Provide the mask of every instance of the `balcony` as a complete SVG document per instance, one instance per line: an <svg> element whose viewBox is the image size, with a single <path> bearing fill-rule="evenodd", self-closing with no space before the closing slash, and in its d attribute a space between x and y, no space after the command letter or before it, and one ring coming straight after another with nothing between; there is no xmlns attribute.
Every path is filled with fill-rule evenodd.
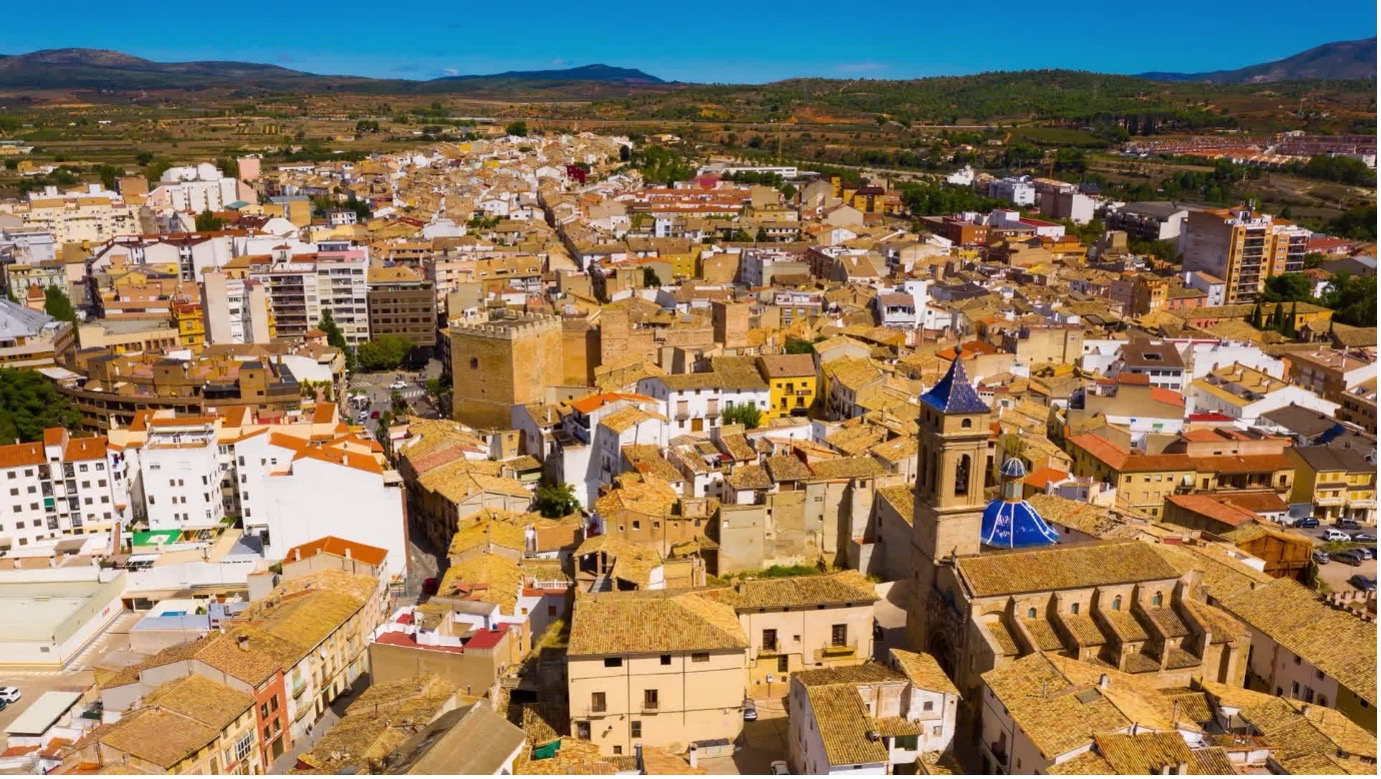
<svg viewBox="0 0 1381 779"><path fill-rule="evenodd" d="M645 701L642 702L641 711L645 713L657 713L659 709L659 701Z"/></svg>
<svg viewBox="0 0 1381 779"><path fill-rule="evenodd" d="M839 644L835 644L815 650L815 661L822 661L835 660L854 657L858 655L858 642L856 639Z"/></svg>

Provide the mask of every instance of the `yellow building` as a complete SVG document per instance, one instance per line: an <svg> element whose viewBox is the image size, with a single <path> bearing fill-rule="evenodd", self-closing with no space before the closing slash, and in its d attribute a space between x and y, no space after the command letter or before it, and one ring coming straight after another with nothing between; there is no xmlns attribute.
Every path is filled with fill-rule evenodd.
<svg viewBox="0 0 1381 779"><path fill-rule="evenodd" d="M1374 524L1376 520L1376 469L1359 450L1326 446L1311 446L1290 449L1287 454L1296 465L1295 479L1290 498L1290 503L1313 503L1316 515L1322 522L1332 522L1342 518L1352 519L1365 524Z"/></svg>
<svg viewBox="0 0 1381 779"><path fill-rule="evenodd" d="M1181 238L1184 271L1204 271L1226 281L1225 302L1230 304L1256 301L1268 277L1302 270L1309 232L1284 219L1252 211L1243 206L1229 209L1207 209L1190 211Z"/></svg>
<svg viewBox="0 0 1381 779"><path fill-rule="evenodd" d="M767 417L773 419L794 415L805 416L815 400L817 389L817 376L813 356L809 354L762 355L758 360L758 368L769 385L770 401Z"/></svg>
<svg viewBox="0 0 1381 779"><path fill-rule="evenodd" d="M733 607L694 593L677 594L669 589L602 593L576 596L566 662L572 735L595 743L603 755L633 756L635 743L684 753L691 740L719 739L736 740L743 730L743 707L746 690L748 642Z"/></svg>
<svg viewBox="0 0 1381 779"><path fill-rule="evenodd" d="M199 675L190 675L162 685L143 698L141 707L124 715L97 743L99 758L104 764L126 766L140 773L180 775L211 774L266 774L261 752L257 747L254 699L250 694Z"/></svg>
<svg viewBox="0 0 1381 779"><path fill-rule="evenodd" d="M171 323L178 331L180 344L185 347L198 350L206 343L206 329L204 315L204 310L199 303L177 303L172 306Z"/></svg>

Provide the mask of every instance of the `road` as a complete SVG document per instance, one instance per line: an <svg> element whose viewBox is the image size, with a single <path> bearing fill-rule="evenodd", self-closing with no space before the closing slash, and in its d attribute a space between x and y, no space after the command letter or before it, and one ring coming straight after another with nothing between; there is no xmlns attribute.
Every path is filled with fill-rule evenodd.
<svg viewBox="0 0 1381 779"><path fill-rule="evenodd" d="M772 761L787 759L787 735L788 722L783 698L759 698L754 700L759 714L758 720L744 723L744 731L737 742L742 747L731 756L699 759L699 766L714 775L770 775Z"/></svg>
<svg viewBox="0 0 1381 779"><path fill-rule="evenodd" d="M372 418L375 412L381 414L392 409L393 393L397 392L408 404L413 414L435 419L436 409L425 387L426 380L440 376L441 370L439 361L431 360L419 371L397 371L370 373L355 373L350 377L349 384L352 397L361 394L369 400L363 405L353 400L348 411L352 422L359 424L359 414L362 409L367 417ZM407 386L396 390L390 386L399 380Z"/></svg>

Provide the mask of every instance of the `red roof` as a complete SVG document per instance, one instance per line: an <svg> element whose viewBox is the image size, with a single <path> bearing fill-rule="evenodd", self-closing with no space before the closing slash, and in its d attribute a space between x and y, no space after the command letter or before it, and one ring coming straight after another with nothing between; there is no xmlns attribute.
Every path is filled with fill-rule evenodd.
<svg viewBox="0 0 1381 779"><path fill-rule="evenodd" d="M446 652L459 654L464 652L464 647L447 645L422 645L417 643L411 635L396 631L381 634L375 639L375 643L402 647L415 648L424 650Z"/></svg>
<svg viewBox="0 0 1381 779"><path fill-rule="evenodd" d="M1206 412L1204 413L1195 413L1188 415L1187 419L1192 422L1232 422L1232 417L1216 412Z"/></svg>
<svg viewBox="0 0 1381 779"><path fill-rule="evenodd" d="M346 557L348 552L350 557L372 566L382 565L387 556L387 550L380 548L332 536L326 536L289 549L283 559L290 561L302 558L308 558L321 554L327 554L338 557Z"/></svg>
<svg viewBox="0 0 1381 779"><path fill-rule="evenodd" d="M506 634L506 631L496 630L479 630L470 637L465 644L466 648L483 649L491 649L497 646Z"/></svg>

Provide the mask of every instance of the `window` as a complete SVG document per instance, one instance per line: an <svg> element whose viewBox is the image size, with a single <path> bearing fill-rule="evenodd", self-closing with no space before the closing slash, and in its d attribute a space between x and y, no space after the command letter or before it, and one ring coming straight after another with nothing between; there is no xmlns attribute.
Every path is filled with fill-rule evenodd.
<svg viewBox="0 0 1381 779"><path fill-rule="evenodd" d="M1033 608L1028 608L1027 613L1027 619L1033 619L1037 617L1037 609Z"/></svg>
<svg viewBox="0 0 1381 779"><path fill-rule="evenodd" d="M934 701L924 701L922 707L924 711L933 711L934 705Z"/></svg>
<svg viewBox="0 0 1381 779"><path fill-rule="evenodd" d="M271 699L270 704L270 710L276 712L279 708L279 703L278 696L274 695Z"/></svg>
<svg viewBox="0 0 1381 779"><path fill-rule="evenodd" d="M267 704L261 704L261 718L267 719L269 715L269 710Z"/></svg>
<svg viewBox="0 0 1381 779"><path fill-rule="evenodd" d="M672 660L671 655L667 654L660 655L660 665L667 666L672 665Z"/></svg>
<svg viewBox="0 0 1381 779"><path fill-rule="evenodd" d="M776 651L777 647L777 631L774 629L764 629L762 635L762 649L770 651Z"/></svg>
<svg viewBox="0 0 1381 779"><path fill-rule="evenodd" d="M1156 592L1152 598L1152 605L1156 607L1160 607L1163 602L1163 597L1160 592Z"/></svg>
<svg viewBox="0 0 1381 779"><path fill-rule="evenodd" d="M606 694L603 692L593 692L591 695L591 711L598 713L606 711L607 706L606 701Z"/></svg>
<svg viewBox="0 0 1381 779"><path fill-rule="evenodd" d="M897 736L894 740L894 748L912 751L916 751L918 738L916 735Z"/></svg>
<svg viewBox="0 0 1381 779"><path fill-rule="evenodd" d="M1070 608L1070 613L1075 615L1079 614L1079 610L1080 604L1076 602L1075 603L1071 603Z"/></svg>
<svg viewBox="0 0 1381 779"><path fill-rule="evenodd" d="M960 456L956 462L954 492L955 495L967 495L969 490L971 459L969 455L965 454Z"/></svg>
<svg viewBox="0 0 1381 779"><path fill-rule="evenodd" d="M657 689L644 689L643 709L648 710L657 710L659 703L659 697Z"/></svg>
<svg viewBox="0 0 1381 779"><path fill-rule="evenodd" d="M1113 598L1112 605L1112 609L1115 611L1120 611L1122 604L1122 597L1119 595Z"/></svg>
<svg viewBox="0 0 1381 779"><path fill-rule="evenodd" d="M235 760L239 761L248 758L252 748L253 737L251 733L245 733L241 738L237 740L234 746L234 752Z"/></svg>
<svg viewBox="0 0 1381 779"><path fill-rule="evenodd" d="M846 624L834 624L831 629L831 646L838 647L842 647L847 645L848 631Z"/></svg>
<svg viewBox="0 0 1381 779"><path fill-rule="evenodd" d="M690 660L694 663L704 663L709 661L709 653L693 653Z"/></svg>
<svg viewBox="0 0 1381 779"><path fill-rule="evenodd" d="M641 721L631 721L631 725L630 734L632 738L638 739L642 737L642 726Z"/></svg>
<svg viewBox="0 0 1381 779"><path fill-rule="evenodd" d="M621 756L623 752L622 746L616 744L613 748L613 754L616 756Z"/></svg>
<svg viewBox="0 0 1381 779"><path fill-rule="evenodd" d="M604 658L604 667L609 668L618 667L622 667L622 658L614 657Z"/></svg>

